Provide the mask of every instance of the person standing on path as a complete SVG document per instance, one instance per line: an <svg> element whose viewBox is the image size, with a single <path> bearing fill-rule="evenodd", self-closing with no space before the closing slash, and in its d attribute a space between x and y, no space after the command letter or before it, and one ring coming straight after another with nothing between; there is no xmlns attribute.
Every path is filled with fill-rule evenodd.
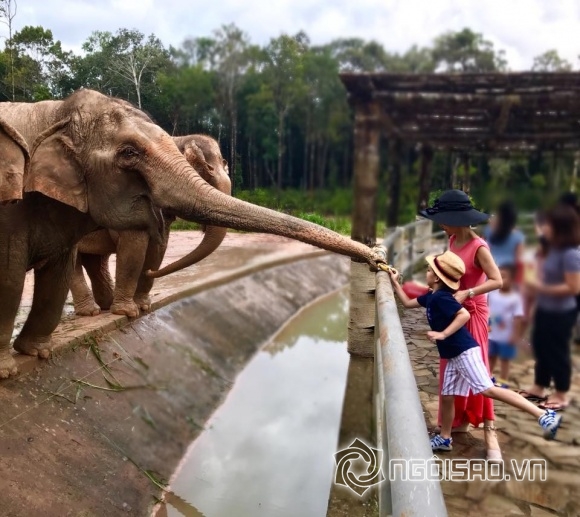
<svg viewBox="0 0 580 517"><path fill-rule="evenodd" d="M431 220L440 225L449 237L449 249L463 260L466 270L460 281L460 287L453 297L466 308L470 315L466 327L479 345L484 364L489 374L488 349L488 331L489 313L486 294L502 287L502 281L500 272L492 257L487 243L472 231L471 227L488 221L489 215L476 210L473 206L467 194L460 190L449 190L442 193L432 206L420 212L421 216ZM491 460L501 460L502 456L495 431L495 417L492 399L471 392L467 397L457 396L454 402L455 410L453 426L457 432L467 432L470 424L476 427L483 423L487 457ZM441 391L447 360L440 359L440 391L438 425L441 425Z"/></svg>
<svg viewBox="0 0 580 517"><path fill-rule="evenodd" d="M496 214L493 219L493 223L484 228L483 232L483 236L490 248L491 255L498 267L508 266L516 268L516 276L514 279L515 284L520 284L523 276L523 258L525 239L524 234L516 228L517 220L517 211L513 202L509 201L504 201L498 205Z"/></svg>
<svg viewBox="0 0 580 517"><path fill-rule="evenodd" d="M564 409L569 405L568 394L571 382L572 366L570 345L572 330L578 313L576 298L580 292L580 218L574 208L561 204L549 211L542 232L547 242L548 250L542 265L541 277L527 282L525 286L527 290L535 295L537 299L532 336L532 346L536 362L534 383L532 387L521 394L528 399L543 402L540 407L556 411ZM546 400L545 391L554 380L555 390Z"/></svg>

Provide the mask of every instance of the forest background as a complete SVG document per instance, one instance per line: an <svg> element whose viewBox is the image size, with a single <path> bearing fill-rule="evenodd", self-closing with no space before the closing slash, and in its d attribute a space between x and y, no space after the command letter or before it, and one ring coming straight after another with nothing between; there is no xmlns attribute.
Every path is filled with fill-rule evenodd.
<svg viewBox="0 0 580 517"><path fill-rule="evenodd" d="M128 100L144 110L171 135L203 133L216 137L229 164L235 196L305 218L348 234L352 200L353 117L339 75L340 71L416 73L449 72L508 72L504 52L478 33L467 28L457 32L446 32L435 39L430 47L413 46L402 54L389 51L377 42L360 39L337 39L322 45L313 45L305 32L275 36L264 46L255 45L236 25L224 25L206 37L188 38L178 48L167 46L153 34L147 36L135 29L119 28L115 33L96 31L88 36L79 54L64 50L49 28L26 26L13 33L10 1L0 1L0 18L8 28L4 49L0 53L0 101L34 101L63 98L83 86ZM513 198L522 210L533 210L552 200L563 190L573 189L573 153L535 153L526 156L499 157L475 155L469 161L470 192L478 207L492 211L498 192ZM407 145L402 149L401 188L397 225L413 220L416 213L420 156L419 147ZM461 157L449 152L437 152L432 163L431 197L450 186L454 168L462 166ZM573 66L552 49L534 59L533 71L571 71ZM386 139L382 146L380 221L386 221L390 166Z"/></svg>

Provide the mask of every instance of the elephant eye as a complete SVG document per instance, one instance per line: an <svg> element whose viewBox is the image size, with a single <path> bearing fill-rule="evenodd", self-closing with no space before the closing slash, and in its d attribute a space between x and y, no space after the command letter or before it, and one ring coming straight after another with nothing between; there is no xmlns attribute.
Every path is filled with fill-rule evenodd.
<svg viewBox="0 0 580 517"><path fill-rule="evenodd" d="M121 155L126 158L130 158L135 157L139 155L139 153L135 148L131 147L126 147L121 151Z"/></svg>

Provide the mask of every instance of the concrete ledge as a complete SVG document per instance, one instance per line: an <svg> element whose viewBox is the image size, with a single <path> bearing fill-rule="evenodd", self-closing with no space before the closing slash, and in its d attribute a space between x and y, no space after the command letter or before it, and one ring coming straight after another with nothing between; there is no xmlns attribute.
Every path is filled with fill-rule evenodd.
<svg viewBox="0 0 580 517"><path fill-rule="evenodd" d="M153 297L152 306L153 311L194 294L228 283L261 270L290 263L307 258L314 258L329 255L329 252L299 243L300 246L286 249L270 251L266 249L254 254L247 262L228 268L225 263L223 268L218 267L220 260L226 260L228 254L218 248L213 261L208 261L197 266L176 274L177 281L169 282L159 282L160 286L152 292ZM107 311L95 317L65 316L53 334L53 353L58 354L69 348L77 346L92 337L100 337L114 330L122 328L138 318L130 319L125 316L112 314ZM20 375L29 373L39 366L39 358L23 355L13 351L13 356L17 363ZM181 283L178 278L184 279Z"/></svg>

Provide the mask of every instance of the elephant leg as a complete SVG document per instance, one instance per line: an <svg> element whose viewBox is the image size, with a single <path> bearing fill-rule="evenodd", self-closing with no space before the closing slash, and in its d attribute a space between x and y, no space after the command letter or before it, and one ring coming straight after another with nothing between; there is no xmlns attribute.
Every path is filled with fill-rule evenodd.
<svg viewBox="0 0 580 517"><path fill-rule="evenodd" d="M63 309L69 289L69 281L74 267L73 260L73 251L50 261L38 269L34 269L34 290L31 310L21 332L14 342L14 349L23 354L35 356L45 359L49 357L52 349L51 336L60 321Z"/></svg>
<svg viewBox="0 0 580 517"><path fill-rule="evenodd" d="M15 271L13 267L9 269L3 269L3 274L0 275L0 379L5 379L17 373L16 363L13 358L10 349L10 344L16 316L19 308L23 290L26 272L25 268Z"/></svg>
<svg viewBox="0 0 580 517"><path fill-rule="evenodd" d="M142 274L145 258L149 245L150 239L148 233L140 231L124 231L119 233L117 248L116 279L113 304L110 311L116 314L123 314L129 317L137 317L139 314L139 306L134 300L140 275Z"/></svg>
<svg viewBox="0 0 580 517"><path fill-rule="evenodd" d="M153 286L154 278L148 277L144 273L149 270L158 270L163 260L167 248L168 236L168 230L165 235L163 244L157 244L150 241L147 251L142 271L139 277L134 300L140 309L147 312L151 310L151 300L149 294Z"/></svg>
<svg viewBox="0 0 580 517"><path fill-rule="evenodd" d="M93 296L98 306L103 310L109 310L113 302L113 280L109 271L109 254L102 255L88 254L80 254L82 261L82 265L85 269L91 281Z"/></svg>
<svg viewBox="0 0 580 517"><path fill-rule="evenodd" d="M86 281L83 270L81 254L79 252L75 258L74 268L70 282L70 289L72 294L75 311L75 314L82 316L97 316L100 312L100 308L96 303L93 294Z"/></svg>

